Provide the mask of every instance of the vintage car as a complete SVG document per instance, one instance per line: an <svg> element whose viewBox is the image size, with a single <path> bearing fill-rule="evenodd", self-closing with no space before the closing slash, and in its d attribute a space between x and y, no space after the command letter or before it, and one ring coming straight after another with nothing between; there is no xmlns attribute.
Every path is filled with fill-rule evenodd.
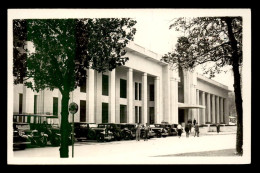
<svg viewBox="0 0 260 173"><path fill-rule="evenodd" d="M177 134L177 127L178 126L174 127L174 124L163 123L159 125L161 126L159 127L161 127L167 130L169 136L176 136Z"/></svg>
<svg viewBox="0 0 260 173"><path fill-rule="evenodd" d="M149 126L148 139L155 137L157 135L153 129ZM145 130L144 125L141 125L141 132L140 136L141 138L145 138Z"/></svg>
<svg viewBox="0 0 260 173"><path fill-rule="evenodd" d="M18 131L19 134L20 132L20 134L28 136L29 139L31 143L31 145L44 146L48 145L47 144L47 141L48 135L43 132L39 132L39 131L35 129L31 130L30 125L31 124L25 123L15 122L14 121L13 126L14 131Z"/></svg>
<svg viewBox="0 0 260 173"><path fill-rule="evenodd" d="M80 122L75 122L74 124L74 128L75 138L77 141L88 140L95 140L96 138L96 132L93 128L99 127L98 126L98 125L94 123Z"/></svg>
<svg viewBox="0 0 260 173"><path fill-rule="evenodd" d="M152 124L150 125L151 131L152 129L155 133L155 136L159 138L161 137L165 137L168 136L168 133L166 129L160 126L160 124Z"/></svg>
<svg viewBox="0 0 260 173"><path fill-rule="evenodd" d="M96 136L96 140L99 142L110 141L114 139L114 133L111 131L113 130L111 124L107 123L101 123L103 124L98 124L98 126L96 127L91 128L95 131Z"/></svg>
<svg viewBox="0 0 260 173"><path fill-rule="evenodd" d="M18 148L23 150L24 149L29 145L31 144L31 142L29 136L25 134L25 131L28 130L28 125L30 124L24 123L13 123L13 149Z"/></svg>
<svg viewBox="0 0 260 173"><path fill-rule="evenodd" d="M120 125L122 136L124 140L130 140L135 139L136 135L136 130L137 124L131 123L121 123Z"/></svg>

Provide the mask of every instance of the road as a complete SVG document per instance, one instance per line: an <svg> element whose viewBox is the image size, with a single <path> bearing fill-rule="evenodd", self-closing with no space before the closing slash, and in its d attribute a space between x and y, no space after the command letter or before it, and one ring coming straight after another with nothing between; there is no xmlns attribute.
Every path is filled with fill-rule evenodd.
<svg viewBox="0 0 260 173"><path fill-rule="evenodd" d="M183 134L181 138L175 136L163 138L153 138L147 141L134 141L136 140L128 141L116 141L100 143L93 141L89 142L76 142L74 146L74 158L71 158L71 145L70 148L70 158L62 159L59 158L59 147L30 148L13 152L13 159L21 163L37 163L38 159L40 164L55 163L66 164L70 163L85 164L166 164L185 163L190 160L194 163L201 163L221 160L222 157L215 157L211 161L206 157L199 157L200 159L189 157L183 157L171 156L174 154L189 152L210 151L214 150L231 149L235 148L236 135L232 134L220 135L221 134L211 135L207 135L196 137L191 136L187 139Z"/></svg>

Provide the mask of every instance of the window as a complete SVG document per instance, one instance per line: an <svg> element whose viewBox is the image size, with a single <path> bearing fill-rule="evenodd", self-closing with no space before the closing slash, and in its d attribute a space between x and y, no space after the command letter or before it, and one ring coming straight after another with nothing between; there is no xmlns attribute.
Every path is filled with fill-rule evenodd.
<svg viewBox="0 0 260 173"><path fill-rule="evenodd" d="M53 115L58 116L58 97L53 97Z"/></svg>
<svg viewBox="0 0 260 173"><path fill-rule="evenodd" d="M138 115L138 106L135 106L135 123L139 123L138 120L139 120Z"/></svg>
<svg viewBox="0 0 260 173"><path fill-rule="evenodd" d="M37 95L34 95L34 114L37 114Z"/></svg>
<svg viewBox="0 0 260 173"><path fill-rule="evenodd" d="M86 122L86 101L84 100L80 100L80 122Z"/></svg>
<svg viewBox="0 0 260 173"><path fill-rule="evenodd" d="M127 98L127 81L123 79L120 79L120 98Z"/></svg>
<svg viewBox="0 0 260 173"><path fill-rule="evenodd" d="M139 107L139 123L142 123L142 107Z"/></svg>
<svg viewBox="0 0 260 173"><path fill-rule="evenodd" d="M154 85L152 83L150 86L150 101L154 101Z"/></svg>
<svg viewBox="0 0 260 173"><path fill-rule="evenodd" d="M82 92L86 93L86 77L83 77L81 82L80 80L80 86L79 84L80 88L80 92ZM86 70L84 70L85 75L86 74Z"/></svg>
<svg viewBox="0 0 260 173"><path fill-rule="evenodd" d="M138 84L139 83L135 82L135 100L138 100Z"/></svg>
<svg viewBox="0 0 260 173"><path fill-rule="evenodd" d="M102 103L102 123L108 123L108 110L109 104L107 103Z"/></svg>
<svg viewBox="0 0 260 173"><path fill-rule="evenodd" d="M109 94L109 79L108 75L102 75L102 95L104 95L108 96Z"/></svg>
<svg viewBox="0 0 260 173"><path fill-rule="evenodd" d="M150 120L150 124L154 124L155 115L154 114L154 107L149 107Z"/></svg>
<svg viewBox="0 0 260 173"><path fill-rule="evenodd" d="M127 106L125 105L120 105L120 123L126 123L127 121Z"/></svg>
<svg viewBox="0 0 260 173"><path fill-rule="evenodd" d="M143 84L139 83L139 100L142 100L142 85Z"/></svg>
<svg viewBox="0 0 260 173"><path fill-rule="evenodd" d="M22 114L23 100L23 94L19 94L19 114Z"/></svg>

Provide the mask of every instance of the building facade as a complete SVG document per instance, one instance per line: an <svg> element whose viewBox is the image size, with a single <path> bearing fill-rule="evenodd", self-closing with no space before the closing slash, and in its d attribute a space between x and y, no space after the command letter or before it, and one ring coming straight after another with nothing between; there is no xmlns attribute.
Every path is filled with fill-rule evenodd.
<svg viewBox="0 0 260 173"><path fill-rule="evenodd" d="M78 122L103 123L107 122L118 123L147 123L151 124L164 122L173 123L185 123L190 119L196 119L199 124L212 123L228 123L228 87L198 74L187 71L179 70L172 70L169 64L160 61L161 56L131 42L126 48L127 52L126 56L130 58L124 66L120 66L113 70L102 74L90 69L86 70L87 76L86 80L82 86L76 88L70 95L70 102L74 102L78 104L79 108L78 112L74 115L74 121ZM56 115L60 118L62 96L58 89L51 91L47 89L43 90L38 93L33 91L22 84L14 85L13 92L13 110L14 114L20 113L41 114L51 114ZM72 120L70 115L69 121Z"/></svg>

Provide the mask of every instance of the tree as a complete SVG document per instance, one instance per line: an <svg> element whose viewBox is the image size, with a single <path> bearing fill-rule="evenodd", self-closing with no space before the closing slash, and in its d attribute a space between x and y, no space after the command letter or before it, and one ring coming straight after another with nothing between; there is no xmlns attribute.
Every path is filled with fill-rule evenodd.
<svg viewBox="0 0 260 173"><path fill-rule="evenodd" d="M14 31L19 30L22 24L25 29L18 33L14 33L14 37L24 34L26 35L26 41L31 41L34 45L36 51L32 52L27 48L27 55L23 62L19 61L19 56L14 55L14 62L19 62L14 64L14 70L15 82L19 81L23 81L26 86L38 92L46 88L52 89L58 88L61 93L62 97L61 103L62 107L61 114L61 135L60 158L68 158L68 141L69 131L68 114L69 93L81 84L86 75L86 69L90 68L100 72L104 72L108 70L112 70L118 66L124 65L128 58L123 56L127 53L123 48L132 40L136 30L133 26L136 24L136 21L126 18L119 19L117 18L107 18L105 19L47 19L37 20L33 19L23 20L14 20ZM33 78L33 82L27 80Z"/></svg>
<svg viewBox="0 0 260 173"><path fill-rule="evenodd" d="M232 66L234 77L234 87L237 116L237 135L236 150L239 155L242 155L243 151L243 123L242 125L243 114L241 90L241 78L242 54L242 17L200 17L196 18L178 18L173 21L173 24L170 25L170 29L175 28L177 32L181 30L187 35L185 36L179 37L174 51L164 55L162 60L171 64L175 67L180 66L185 69L190 70L194 69L197 65L204 65L210 63L207 68L204 68L204 72L212 77L217 73L221 72L221 68L228 65Z"/></svg>

